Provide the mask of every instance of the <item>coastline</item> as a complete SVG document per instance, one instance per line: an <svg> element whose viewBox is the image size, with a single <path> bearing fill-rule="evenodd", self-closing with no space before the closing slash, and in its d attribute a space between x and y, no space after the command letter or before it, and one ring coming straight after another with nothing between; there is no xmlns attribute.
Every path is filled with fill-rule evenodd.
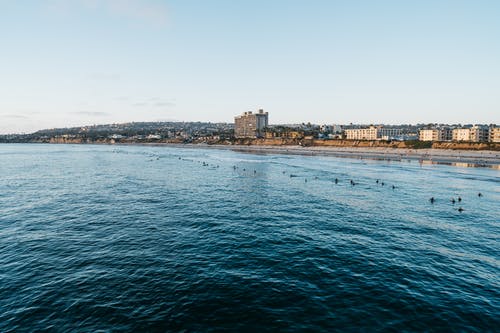
<svg viewBox="0 0 500 333"><path fill-rule="evenodd" d="M466 167L486 167L500 170L500 152L484 150L480 151L436 149L381 148L377 147L362 148L350 147L324 147L312 146L308 147L296 146L271 146L263 145L255 146L233 145L184 144L152 144L160 146L164 145L187 148L198 148L219 149L261 154L280 154L293 155L316 156L326 156L347 158L362 159L397 161L416 161L422 164L442 164Z"/></svg>
<svg viewBox="0 0 500 333"><path fill-rule="evenodd" d="M326 156L343 158L376 160L383 161L416 162L423 165L438 164L448 165L462 167L482 167L500 170L500 151L494 150L472 150L450 149L427 148L415 149L410 148L368 147L364 147L316 146L284 145L243 145L178 143L152 142L147 143L131 142L95 142L91 143L75 142L54 142L49 144L102 145L119 146L145 146L168 147L200 149L207 149L230 150L238 152L257 154L277 154L311 156Z"/></svg>

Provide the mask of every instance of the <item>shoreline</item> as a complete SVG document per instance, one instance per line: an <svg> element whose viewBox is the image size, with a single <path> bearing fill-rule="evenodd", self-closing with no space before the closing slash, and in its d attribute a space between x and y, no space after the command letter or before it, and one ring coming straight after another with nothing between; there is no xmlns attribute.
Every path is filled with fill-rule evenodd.
<svg viewBox="0 0 500 333"><path fill-rule="evenodd" d="M422 164L441 164L468 167L486 167L500 170L500 152L483 150L481 151L459 150L433 149L384 148L372 147L368 148L344 147L317 147L312 146L308 147L296 146L270 146L264 145L254 146L232 145L214 145L192 144L152 144L160 146L164 145L187 148L192 148L230 150L240 152L263 154L279 154L292 155L315 156L326 156L346 158L379 160L396 161L417 161Z"/></svg>

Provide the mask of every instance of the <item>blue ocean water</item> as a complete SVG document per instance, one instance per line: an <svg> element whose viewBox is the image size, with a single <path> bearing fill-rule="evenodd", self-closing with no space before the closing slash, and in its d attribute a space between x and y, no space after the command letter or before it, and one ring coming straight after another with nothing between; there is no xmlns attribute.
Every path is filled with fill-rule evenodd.
<svg viewBox="0 0 500 333"><path fill-rule="evenodd" d="M0 332L46 331L67 332L113 331L186 332L230 331L460 331L475 332L494 331L500 327L500 171L486 168L463 168L403 162L386 162L325 157L244 154L226 150L135 146L33 145L0 145ZM463 200L452 205L450 199Z"/></svg>

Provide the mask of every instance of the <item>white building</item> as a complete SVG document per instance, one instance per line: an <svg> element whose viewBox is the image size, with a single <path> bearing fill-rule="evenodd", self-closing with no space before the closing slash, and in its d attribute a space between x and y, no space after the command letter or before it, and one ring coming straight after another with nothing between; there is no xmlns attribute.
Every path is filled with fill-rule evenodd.
<svg viewBox="0 0 500 333"><path fill-rule="evenodd" d="M500 143L500 127L491 127L489 133L489 142Z"/></svg>
<svg viewBox="0 0 500 333"><path fill-rule="evenodd" d="M377 128L374 126L370 126L369 128L353 129L345 129L346 139L351 140L376 140L377 138Z"/></svg>
<svg viewBox="0 0 500 333"><path fill-rule="evenodd" d="M434 128L432 129L423 129L419 131L419 140L422 141L448 141L452 139L451 130L448 128Z"/></svg>
<svg viewBox="0 0 500 333"><path fill-rule="evenodd" d="M455 141L482 142L488 141L488 136L489 132L488 127L484 126L476 125L469 128L461 128L453 129L452 134L452 140Z"/></svg>
<svg viewBox="0 0 500 333"><path fill-rule="evenodd" d="M351 129L345 129L346 139L351 140L389 140L393 138L401 135L401 129L385 128L381 126L370 126L369 128Z"/></svg>
<svg viewBox="0 0 500 333"><path fill-rule="evenodd" d="M419 131L419 140L422 141L439 141L440 134L438 129L423 129Z"/></svg>
<svg viewBox="0 0 500 333"><path fill-rule="evenodd" d="M341 133L342 131L342 126L337 124L333 124L332 126L331 124L332 129L332 133Z"/></svg>
<svg viewBox="0 0 500 333"><path fill-rule="evenodd" d="M470 129L468 128L456 128L458 129L453 129L452 134L452 140L455 141L469 141L470 135Z"/></svg>
<svg viewBox="0 0 500 333"><path fill-rule="evenodd" d="M471 128L470 141L477 142L485 142L489 141L489 128L486 126L476 125Z"/></svg>

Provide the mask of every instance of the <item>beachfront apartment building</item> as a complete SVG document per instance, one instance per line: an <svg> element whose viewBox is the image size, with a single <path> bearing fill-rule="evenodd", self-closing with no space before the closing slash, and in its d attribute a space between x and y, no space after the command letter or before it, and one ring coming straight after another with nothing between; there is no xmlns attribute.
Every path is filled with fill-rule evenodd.
<svg viewBox="0 0 500 333"><path fill-rule="evenodd" d="M423 129L419 131L419 140L422 141L440 141L441 134L439 129Z"/></svg>
<svg viewBox="0 0 500 333"><path fill-rule="evenodd" d="M455 141L471 141L469 140L470 136L470 129L468 128L457 128L452 130L452 140Z"/></svg>
<svg viewBox="0 0 500 333"><path fill-rule="evenodd" d="M475 125L468 128L459 128L453 129L452 134L452 140L455 141L480 142L484 142L488 141L489 137L489 128L486 126L479 125Z"/></svg>
<svg viewBox="0 0 500 333"><path fill-rule="evenodd" d="M421 129L419 132L419 140L422 141L448 141L452 139L452 130L448 128L432 128L430 129Z"/></svg>
<svg viewBox="0 0 500 333"><path fill-rule="evenodd" d="M375 126L371 126L368 128L350 129L346 129L345 131L346 139L349 140L376 140L377 138L377 129Z"/></svg>
<svg viewBox="0 0 500 333"><path fill-rule="evenodd" d="M498 143L500 143L500 127L490 127L489 132L489 142Z"/></svg>
<svg viewBox="0 0 500 333"><path fill-rule="evenodd" d="M488 126L480 125L476 125L471 128L471 135L470 137L471 141L476 142L487 142L489 139L489 128Z"/></svg>
<svg viewBox="0 0 500 333"><path fill-rule="evenodd" d="M235 117L235 121L234 132L236 138L259 138L264 137L264 130L268 125L268 112L264 112L263 109L259 109L257 113L253 113L252 111L245 112L241 115Z"/></svg>
<svg viewBox="0 0 500 333"><path fill-rule="evenodd" d="M346 139L349 140L389 140L393 138L401 135L401 129L389 128L384 128L381 126L373 126L373 125L367 128L347 129L345 131Z"/></svg>

